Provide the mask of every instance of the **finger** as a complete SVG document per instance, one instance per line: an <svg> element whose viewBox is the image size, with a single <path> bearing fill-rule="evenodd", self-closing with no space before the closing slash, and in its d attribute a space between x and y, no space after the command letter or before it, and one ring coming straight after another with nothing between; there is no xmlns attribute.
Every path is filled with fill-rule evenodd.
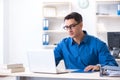
<svg viewBox="0 0 120 80"><path fill-rule="evenodd" d="M84 71L88 71L92 70L93 66L90 65L88 66L84 69Z"/></svg>
<svg viewBox="0 0 120 80"><path fill-rule="evenodd" d="M99 66L94 66L92 70L92 71L99 70Z"/></svg>
<svg viewBox="0 0 120 80"><path fill-rule="evenodd" d="M94 71L96 70L96 67L95 67L91 70Z"/></svg>

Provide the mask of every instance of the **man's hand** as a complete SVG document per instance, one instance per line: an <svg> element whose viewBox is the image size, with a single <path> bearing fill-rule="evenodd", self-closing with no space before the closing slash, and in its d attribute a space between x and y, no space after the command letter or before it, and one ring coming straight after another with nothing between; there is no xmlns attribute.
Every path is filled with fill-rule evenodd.
<svg viewBox="0 0 120 80"><path fill-rule="evenodd" d="M91 65L87 66L84 70L85 72L86 70L86 72L91 70L92 71L96 71L100 70L100 66L96 65Z"/></svg>

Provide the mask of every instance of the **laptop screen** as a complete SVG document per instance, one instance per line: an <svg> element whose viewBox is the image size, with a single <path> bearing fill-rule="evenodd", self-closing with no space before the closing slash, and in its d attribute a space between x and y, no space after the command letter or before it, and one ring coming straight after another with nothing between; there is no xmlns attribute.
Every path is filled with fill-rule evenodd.
<svg viewBox="0 0 120 80"><path fill-rule="evenodd" d="M29 67L30 71L35 72L42 72L45 73L43 72L48 73L56 73L56 67L55 60L54 56L53 49L42 49L38 51L32 51L28 52L28 59Z"/></svg>

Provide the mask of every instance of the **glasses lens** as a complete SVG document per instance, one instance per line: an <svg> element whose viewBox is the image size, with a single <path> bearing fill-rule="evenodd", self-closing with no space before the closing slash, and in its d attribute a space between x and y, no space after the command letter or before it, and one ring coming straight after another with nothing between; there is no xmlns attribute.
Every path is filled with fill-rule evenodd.
<svg viewBox="0 0 120 80"><path fill-rule="evenodd" d="M62 28L66 30L67 28L66 27L68 26L65 26Z"/></svg>
<svg viewBox="0 0 120 80"><path fill-rule="evenodd" d="M65 26L62 28L66 29L64 30L71 29L80 23L76 23L78 24L72 24L69 26Z"/></svg>

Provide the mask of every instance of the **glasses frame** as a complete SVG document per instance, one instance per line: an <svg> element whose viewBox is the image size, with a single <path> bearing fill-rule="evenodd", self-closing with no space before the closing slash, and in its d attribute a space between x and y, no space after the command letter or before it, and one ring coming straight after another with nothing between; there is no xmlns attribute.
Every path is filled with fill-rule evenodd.
<svg viewBox="0 0 120 80"><path fill-rule="evenodd" d="M76 25L80 24L78 23L74 24L72 24L68 26L64 26L63 28L64 30L73 29L75 26L76 28Z"/></svg>

